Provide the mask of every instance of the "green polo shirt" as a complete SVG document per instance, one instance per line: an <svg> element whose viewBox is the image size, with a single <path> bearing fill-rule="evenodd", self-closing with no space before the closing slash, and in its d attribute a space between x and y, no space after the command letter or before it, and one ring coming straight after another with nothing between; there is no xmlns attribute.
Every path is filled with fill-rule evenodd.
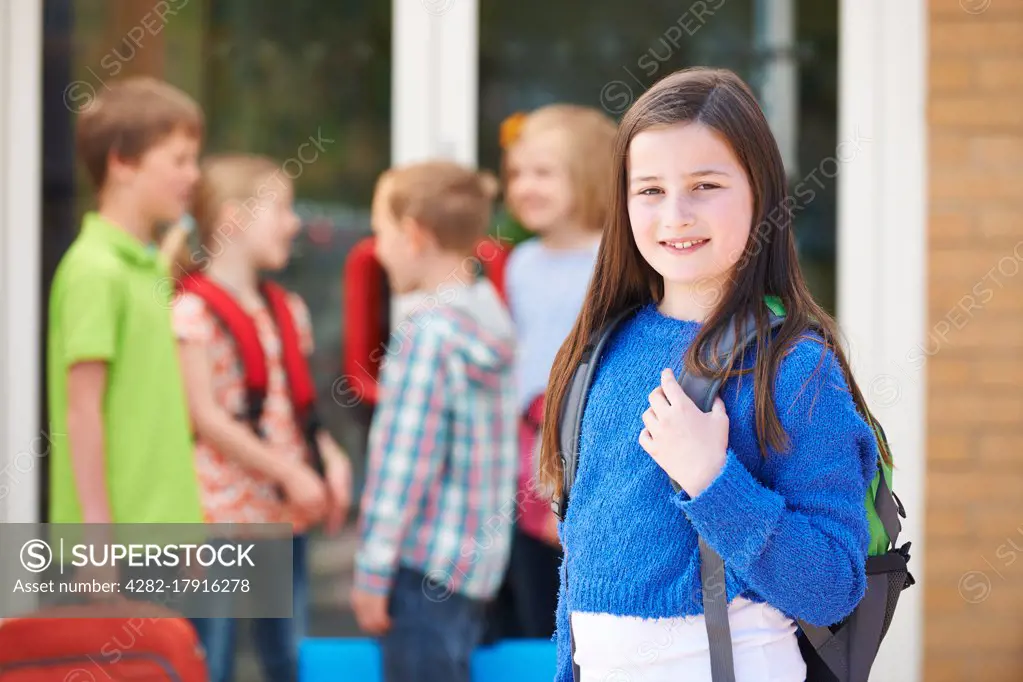
<svg viewBox="0 0 1023 682"><path fill-rule="evenodd" d="M172 290L168 271L154 250L97 214L86 214L82 230L60 263L53 282L49 312L48 355L48 395L51 426L50 523L77 523L83 520L74 479L67 433L67 378L70 367L78 362L99 360L108 363L107 384L102 409L104 426L106 478L113 522L120 523L200 523L202 519L188 414L171 317Z"/></svg>

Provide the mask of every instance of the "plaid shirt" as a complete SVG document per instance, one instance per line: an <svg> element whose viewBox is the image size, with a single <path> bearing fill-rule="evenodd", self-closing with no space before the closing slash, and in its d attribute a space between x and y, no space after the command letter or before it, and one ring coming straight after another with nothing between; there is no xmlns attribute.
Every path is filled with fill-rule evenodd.
<svg viewBox="0 0 1023 682"><path fill-rule="evenodd" d="M492 334L472 316L450 305L411 318L405 338L394 337L381 373L381 395L370 433L368 478L362 501L361 540L356 560L355 586L364 591L387 594L398 564L425 573L424 590L429 598L440 600L455 591L475 599L490 599L497 591L506 571L516 507L517 409L513 375L514 345L511 337Z"/></svg>

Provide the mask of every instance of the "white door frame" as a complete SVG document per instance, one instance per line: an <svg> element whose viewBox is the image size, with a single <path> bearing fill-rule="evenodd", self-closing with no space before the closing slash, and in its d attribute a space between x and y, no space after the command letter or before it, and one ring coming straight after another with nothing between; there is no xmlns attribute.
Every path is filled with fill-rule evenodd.
<svg viewBox="0 0 1023 682"><path fill-rule="evenodd" d="M893 485L908 511L899 541L912 540L916 586L903 594L897 614L883 644L871 676L872 682L916 682L921 679L923 658L923 585L926 446L926 368L913 361L923 354L912 350L923 347L927 312L927 174L926 155L927 43L928 16L926 0L842 0L840 13L839 142L849 144L840 156L841 168L838 179L838 317L846 337L857 380L887 432L897 464Z"/></svg>
<svg viewBox="0 0 1023 682"><path fill-rule="evenodd" d="M39 479L38 457L46 451L38 448L40 379L39 327L40 321L42 112L41 107L42 75L42 0L6 0L0 3L0 522L34 522L38 520Z"/></svg>
<svg viewBox="0 0 1023 682"><path fill-rule="evenodd" d="M475 167L477 160L478 45L478 0L393 0L392 65L392 163L398 164L443 158Z"/></svg>

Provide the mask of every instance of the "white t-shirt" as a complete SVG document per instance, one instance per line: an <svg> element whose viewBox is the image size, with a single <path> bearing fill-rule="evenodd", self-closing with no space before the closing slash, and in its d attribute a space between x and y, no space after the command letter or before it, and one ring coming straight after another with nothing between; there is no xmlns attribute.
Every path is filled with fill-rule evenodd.
<svg viewBox="0 0 1023 682"><path fill-rule="evenodd" d="M581 682L712 682L707 632L704 616L652 619L573 611L571 619L576 646L575 661L580 667ZM739 596L729 604L728 612L733 646L733 656L736 682L805 682L806 668L798 647L795 622L767 603L755 603Z"/></svg>

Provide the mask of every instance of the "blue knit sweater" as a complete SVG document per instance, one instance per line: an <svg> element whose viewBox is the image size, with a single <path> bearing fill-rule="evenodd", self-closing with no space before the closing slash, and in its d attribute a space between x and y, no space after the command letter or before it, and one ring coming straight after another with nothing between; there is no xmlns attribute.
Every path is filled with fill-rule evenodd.
<svg viewBox="0 0 1023 682"><path fill-rule="evenodd" d="M698 323L668 318L650 304L621 325L605 347L587 402L581 431L579 468L560 535L565 549L557 617L558 681L571 682L568 613L578 611L656 618L703 614L698 533L724 558L728 599L738 596L769 604L789 615L819 626L836 622L852 611L864 593L869 531L864 506L865 494L876 470L877 447L872 431L858 413L834 354L823 350L820 337L801 339L783 359L774 384L775 405L789 441L789 451L762 457L755 434L753 378L750 374L727 382L721 394L730 422L726 464L717 478L696 499L674 491L666 474L638 444L643 414L663 368L672 367L678 377L685 352L701 327ZM752 350L743 363L752 366Z"/></svg>

